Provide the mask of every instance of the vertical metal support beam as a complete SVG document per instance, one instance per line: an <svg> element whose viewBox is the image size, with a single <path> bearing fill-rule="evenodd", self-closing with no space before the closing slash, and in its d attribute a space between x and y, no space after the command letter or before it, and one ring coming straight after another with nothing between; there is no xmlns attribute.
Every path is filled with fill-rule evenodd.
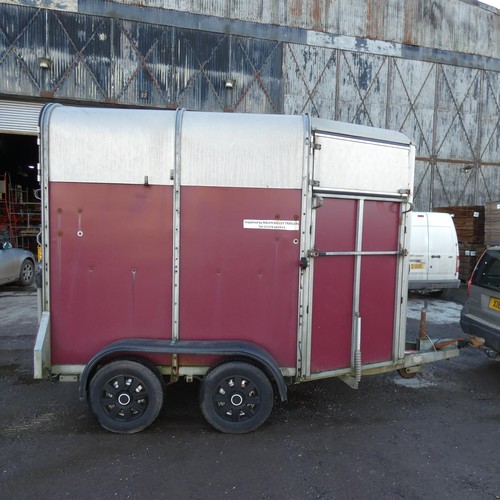
<svg viewBox="0 0 500 500"><path fill-rule="evenodd" d="M434 202L433 198L434 184L436 164L437 152L437 129L438 123L437 118L439 106L439 98L440 66L437 64L435 64L435 69L436 73L435 78L434 103L433 122L432 139L431 154L430 165L431 173L430 171L429 205L429 210L432 211Z"/></svg>
<svg viewBox="0 0 500 500"><path fill-rule="evenodd" d="M338 49L336 49L336 73L335 96L335 105L334 116L337 121L340 119L340 111L339 107L340 101L340 86L341 64L341 58L342 52Z"/></svg>
<svg viewBox="0 0 500 500"><path fill-rule="evenodd" d="M180 246L181 214L181 152L182 124L184 109L179 109L176 114L175 143L175 160L173 176L173 261L172 320L172 341L176 342L179 338L179 318L180 276ZM176 370L177 367L172 366L172 371Z"/></svg>
<svg viewBox="0 0 500 500"><path fill-rule="evenodd" d="M43 56L50 59L49 44L49 10L45 10L44 21L45 27L44 25L45 32L44 49ZM50 76L51 72L49 68L45 70L42 70L42 77L40 82L42 87L40 90L43 92L50 92Z"/></svg>
<svg viewBox="0 0 500 500"><path fill-rule="evenodd" d="M113 41L110 45L110 69L109 73L110 83L110 87L108 90L108 96L112 102L115 98L116 94L117 76L116 65L117 67L117 62L121 59L122 55L119 53L117 57L116 50L114 41L115 39L115 26L116 20L111 18L110 23L110 39Z"/></svg>
<svg viewBox="0 0 500 500"><path fill-rule="evenodd" d="M480 175L481 163L481 146L482 138L483 116L484 89L485 71L480 69L480 82L478 110L478 126L475 153L474 183L473 205L479 204L478 197L478 176Z"/></svg>
<svg viewBox="0 0 500 500"><path fill-rule="evenodd" d="M386 130L391 128L391 122L390 120L391 116L392 94L391 89L392 91L392 86L391 81L392 83L393 67L393 57L387 57L387 89L386 102L385 125Z"/></svg>
<svg viewBox="0 0 500 500"><path fill-rule="evenodd" d="M356 381L359 382L361 375L361 366L362 362L361 351L361 317L359 309L360 301L360 286L362 257L360 253L362 250L363 226L364 212L364 199L358 200L355 251L357 252L354 258L354 276L353 299L352 338L353 352L352 364L353 364Z"/></svg>
<svg viewBox="0 0 500 500"><path fill-rule="evenodd" d="M312 305L314 270L314 259L310 258L308 267L299 271L299 293L298 302L299 306L297 330L297 355L296 366L298 379L304 379L310 374L311 352L312 310ZM312 199L313 157L311 153L314 139L311 133L311 124L309 116L304 115L304 142L303 153L301 217L300 224L300 256L308 259L308 250L314 247L314 214L312 208Z"/></svg>

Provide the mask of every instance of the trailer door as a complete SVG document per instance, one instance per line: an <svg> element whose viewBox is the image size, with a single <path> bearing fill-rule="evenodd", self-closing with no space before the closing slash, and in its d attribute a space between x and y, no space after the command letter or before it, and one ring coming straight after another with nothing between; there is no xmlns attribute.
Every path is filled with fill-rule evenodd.
<svg viewBox="0 0 500 500"><path fill-rule="evenodd" d="M408 196L413 181L412 148L400 135L384 131L376 131L370 136L353 136L358 130L350 126L346 130L316 131L313 165L313 206L312 227L313 247L309 253L312 263L312 288L310 294L312 305L310 351L308 371L311 377L325 376L325 371L359 376L361 367L392 364L404 348L405 324L402 318L405 310L406 296L403 292L408 274L405 247L405 225ZM359 132L370 134L365 128Z"/></svg>
<svg viewBox="0 0 500 500"><path fill-rule="evenodd" d="M398 263L398 238L400 205L397 201L326 196L322 207L316 210L315 232L317 256L314 263L313 307L311 355L311 372L315 373L354 367L355 353L361 351L363 365L393 360L393 356L396 303L396 286Z"/></svg>

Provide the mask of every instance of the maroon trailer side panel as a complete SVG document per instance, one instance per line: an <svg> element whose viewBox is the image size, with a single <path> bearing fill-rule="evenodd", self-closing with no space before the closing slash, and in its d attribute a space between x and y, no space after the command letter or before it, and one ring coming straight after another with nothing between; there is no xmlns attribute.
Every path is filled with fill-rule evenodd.
<svg viewBox="0 0 500 500"><path fill-rule="evenodd" d="M52 364L84 364L99 350L113 341L129 337L170 338L172 330L172 188L165 186L72 183L52 182L50 186L50 299L52 304L51 323Z"/></svg>
<svg viewBox="0 0 500 500"><path fill-rule="evenodd" d="M296 359L299 263L299 228L294 230L258 229L244 228L244 220L298 221L300 217L301 195L300 190L291 190L184 186L181 197L181 214L183 222L181 231L180 324L179 338L183 340L238 339L257 343L269 351L282 367L295 367ZM203 358L182 357L181 364L203 364Z"/></svg>

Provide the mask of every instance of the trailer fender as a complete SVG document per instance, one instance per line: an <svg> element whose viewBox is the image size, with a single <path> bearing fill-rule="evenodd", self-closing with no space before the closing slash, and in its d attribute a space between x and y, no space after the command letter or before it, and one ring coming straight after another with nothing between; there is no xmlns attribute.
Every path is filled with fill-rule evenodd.
<svg viewBox="0 0 500 500"><path fill-rule="evenodd" d="M169 340L151 339L136 339L132 338L111 343L96 354L92 358L86 365L80 377L79 396L81 400L87 401L88 385L99 364L107 358L127 354L179 354L206 355L239 356L243 356L259 364L276 384L281 401L287 401L287 387L282 374L276 361L270 353L259 345L245 341L181 341L173 342Z"/></svg>

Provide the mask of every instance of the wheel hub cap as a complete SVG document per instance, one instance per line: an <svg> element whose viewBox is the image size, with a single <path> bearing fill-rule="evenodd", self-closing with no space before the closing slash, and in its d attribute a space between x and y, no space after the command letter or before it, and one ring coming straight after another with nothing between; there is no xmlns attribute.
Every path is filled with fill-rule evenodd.
<svg viewBox="0 0 500 500"><path fill-rule="evenodd" d="M119 404L123 406L127 406L131 401L131 398L129 394L127 393L121 393L118 397L117 399Z"/></svg>
<svg viewBox="0 0 500 500"><path fill-rule="evenodd" d="M236 407L240 406L243 402L243 398L240 394L236 393L237 394L233 394L230 399L231 400L231 404Z"/></svg>

